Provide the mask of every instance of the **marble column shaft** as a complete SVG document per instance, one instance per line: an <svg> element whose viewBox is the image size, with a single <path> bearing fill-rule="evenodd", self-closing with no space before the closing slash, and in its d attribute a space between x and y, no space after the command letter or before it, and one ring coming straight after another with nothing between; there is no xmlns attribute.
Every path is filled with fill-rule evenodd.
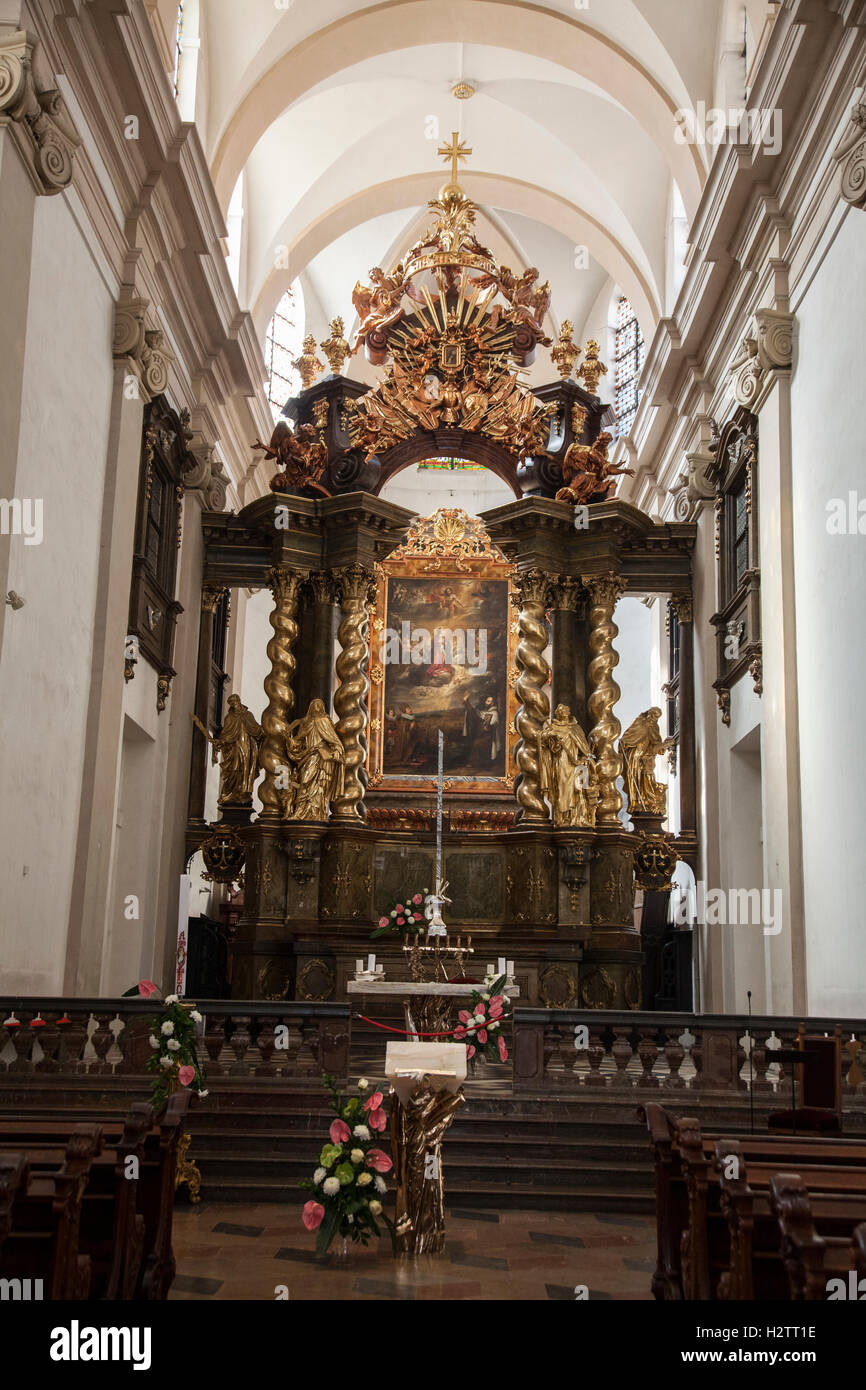
<svg viewBox="0 0 866 1390"><path fill-rule="evenodd" d="M552 703L554 708L561 703L567 705L582 728L586 723L586 700L585 673L581 635L582 590L579 580L568 576L562 576L551 585L549 601L551 617L553 656L551 681Z"/></svg>

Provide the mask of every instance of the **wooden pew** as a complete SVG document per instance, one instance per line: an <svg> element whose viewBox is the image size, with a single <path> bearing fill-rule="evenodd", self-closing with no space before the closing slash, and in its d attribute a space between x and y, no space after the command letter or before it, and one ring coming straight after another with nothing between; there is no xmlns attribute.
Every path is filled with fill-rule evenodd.
<svg viewBox="0 0 866 1390"><path fill-rule="evenodd" d="M832 1198L812 1190L813 1176L809 1169L806 1174L780 1173L771 1179L770 1204L777 1221L779 1236L778 1257L787 1274L791 1298L795 1300L823 1300L827 1298L827 1287L829 1279L840 1278L847 1283L852 1269L856 1272L860 1241L857 1232L866 1229L862 1219L866 1211L866 1184L858 1195L850 1197L837 1194Z"/></svg>
<svg viewBox="0 0 866 1390"><path fill-rule="evenodd" d="M13 1206L19 1189L26 1184L29 1177L26 1154L11 1152L0 1154L0 1251L11 1228Z"/></svg>
<svg viewBox="0 0 866 1390"><path fill-rule="evenodd" d="M42 1279L45 1297L52 1300L80 1300L88 1297L91 1277L90 1257L79 1250L79 1230L82 1198L93 1161L103 1149L101 1126L82 1124L74 1128L62 1153L53 1152L53 1172L31 1172L27 1154L7 1155L14 1166L23 1155L25 1162L26 1182L22 1173L12 1201L8 1230L0 1255L0 1276L5 1278Z"/></svg>
<svg viewBox="0 0 866 1390"><path fill-rule="evenodd" d="M721 1214L726 1219L728 1238L728 1268L719 1275L717 1292L720 1298L752 1300L813 1296L796 1291L791 1279L792 1269L785 1261L777 1202L791 1198L784 1212L796 1219L803 1213L796 1199L806 1191L804 1174L813 1193L809 1228L816 1252L839 1250L845 1270L850 1269L850 1247L854 1227L866 1214L866 1168L802 1163L800 1174L780 1173L775 1165L746 1163L739 1142L727 1139L716 1142L716 1166L720 1180ZM780 1196L774 1200L774 1189Z"/></svg>
<svg viewBox="0 0 866 1390"><path fill-rule="evenodd" d="M647 1123L655 1166L657 1218L657 1263L651 1286L656 1299L713 1298L711 1268L718 1273L729 1267L729 1236L721 1211L718 1176L715 1170L715 1144L722 1136L701 1134L700 1121L691 1117L673 1118L655 1101L639 1107L638 1116ZM771 1173L807 1161L834 1167L856 1166L866 1161L866 1145L861 1141L772 1134L736 1136L750 1162L767 1164ZM708 1192L712 1225L708 1234L706 1225Z"/></svg>
<svg viewBox="0 0 866 1390"><path fill-rule="evenodd" d="M171 1240L178 1147L191 1098L189 1090L173 1095L161 1120L154 1126L151 1106L143 1103L134 1105L124 1123L112 1118L105 1128L108 1151L96 1158L91 1171L91 1181L82 1198L82 1247L92 1255L94 1276L91 1297L107 1299L164 1300L172 1283L176 1266ZM27 1151L32 1172L48 1174L57 1167L69 1122L22 1119L4 1122L0 1151L16 1146ZM132 1154L138 1159L138 1181L125 1177L126 1159Z"/></svg>

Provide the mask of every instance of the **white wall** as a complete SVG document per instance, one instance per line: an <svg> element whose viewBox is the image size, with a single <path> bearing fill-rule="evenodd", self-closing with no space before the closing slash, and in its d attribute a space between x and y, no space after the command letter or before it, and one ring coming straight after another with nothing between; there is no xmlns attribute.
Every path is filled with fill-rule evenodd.
<svg viewBox="0 0 866 1390"><path fill-rule="evenodd" d="M113 299L82 240L64 196L36 200L16 487L18 497L44 499L44 538L41 545L26 546L21 537L13 539L8 583L26 599L26 607L7 616L0 662L0 853L3 863L3 962L0 989L30 993L61 993L82 778L112 376Z"/></svg>
<svg viewBox="0 0 866 1390"><path fill-rule="evenodd" d="M866 774L863 731L863 692L866 670L863 629L866 606L866 534L832 535L827 532L827 503L831 498L865 497L863 367L859 348L866 314L866 225L863 212L850 210L797 312L799 345L792 387L795 571L808 1009L814 1015L862 1015L866 1001L866 950L864 946L864 880L861 835Z"/></svg>
<svg viewBox="0 0 866 1390"><path fill-rule="evenodd" d="M416 514L427 516L440 507L459 507L470 514L479 514L514 501L515 497L511 488L495 474L486 469L482 472L471 472L436 470L419 470L418 465L412 465L394 476L383 488L381 494L382 499L404 507Z"/></svg>

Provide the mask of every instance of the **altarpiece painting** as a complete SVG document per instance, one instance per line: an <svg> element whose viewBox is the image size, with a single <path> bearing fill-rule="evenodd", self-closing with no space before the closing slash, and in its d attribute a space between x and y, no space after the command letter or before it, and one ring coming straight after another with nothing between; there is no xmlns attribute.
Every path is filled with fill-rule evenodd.
<svg viewBox="0 0 866 1390"><path fill-rule="evenodd" d="M515 773L513 720L515 704L509 672L514 670L514 635L510 599L512 567L492 544L480 521L453 507L413 523L406 541L380 568L376 617L371 625L371 721L370 784L424 791L436 784L439 729L444 734L444 771L449 791L500 794L510 790Z"/></svg>

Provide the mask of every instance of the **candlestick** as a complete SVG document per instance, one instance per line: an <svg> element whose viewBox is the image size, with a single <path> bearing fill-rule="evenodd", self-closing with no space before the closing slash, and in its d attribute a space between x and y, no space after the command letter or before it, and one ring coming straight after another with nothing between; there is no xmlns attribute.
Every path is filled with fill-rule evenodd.
<svg viewBox="0 0 866 1390"><path fill-rule="evenodd" d="M493 962L487 964L487 973L488 977L493 978L495 974L495 967Z"/></svg>
<svg viewBox="0 0 866 1390"><path fill-rule="evenodd" d="M363 973L363 958L359 959L356 959L356 964L355 966L356 974L360 974Z"/></svg>
<svg viewBox="0 0 866 1390"><path fill-rule="evenodd" d="M369 973L374 973L376 966L376 959L375 954L368 954L367 969Z"/></svg>
<svg viewBox="0 0 866 1390"><path fill-rule="evenodd" d="M500 976L505 975L506 971L506 958L498 958L498 962L497 973Z"/></svg>
<svg viewBox="0 0 866 1390"><path fill-rule="evenodd" d="M514 970L514 960L507 961L507 975L508 979L513 978Z"/></svg>

